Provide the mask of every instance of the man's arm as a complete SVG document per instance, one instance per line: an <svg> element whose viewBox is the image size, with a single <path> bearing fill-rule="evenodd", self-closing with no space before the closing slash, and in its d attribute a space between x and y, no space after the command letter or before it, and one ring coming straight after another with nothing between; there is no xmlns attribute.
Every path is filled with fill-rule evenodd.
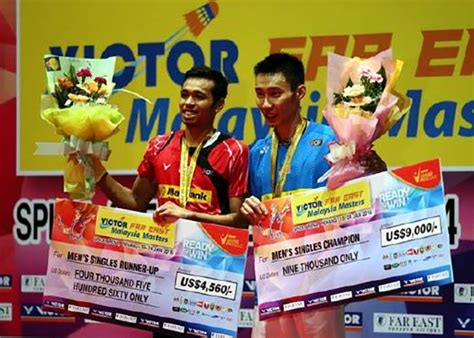
<svg viewBox="0 0 474 338"><path fill-rule="evenodd" d="M139 176L136 177L132 189L126 187L109 175L99 160L93 160L95 173L97 178L97 184L108 198L118 207L131 210L142 211L146 210L149 202L154 196L156 192L156 185L147 178Z"/></svg>
<svg viewBox="0 0 474 338"><path fill-rule="evenodd" d="M247 228L247 223L240 213L239 210L245 197L231 197L229 201L230 213L223 215L214 215L185 209L171 202L167 202L157 208L153 217L159 222L172 222L179 218L181 218L201 222L218 224L240 228Z"/></svg>
<svg viewBox="0 0 474 338"><path fill-rule="evenodd" d="M230 213L225 215L214 215L196 212L190 212L193 214L191 219L196 221L203 222L215 223L234 227L241 228L247 228L248 224L247 223L240 213L240 208L244 200L244 197L231 197L229 200Z"/></svg>

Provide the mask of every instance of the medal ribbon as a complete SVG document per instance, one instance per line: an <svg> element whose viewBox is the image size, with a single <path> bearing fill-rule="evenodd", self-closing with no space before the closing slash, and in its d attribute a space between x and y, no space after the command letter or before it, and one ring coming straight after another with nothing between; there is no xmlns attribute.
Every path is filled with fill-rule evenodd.
<svg viewBox="0 0 474 338"><path fill-rule="evenodd" d="M188 200L191 189L191 184L194 173L197 163L198 158L204 143L208 141L210 137L214 134L214 130L207 134L203 139L195 150L190 160L189 166L188 167L189 146L186 141L184 135L181 140L181 147L180 170L180 180L179 201L179 205L183 208L185 208Z"/></svg>
<svg viewBox="0 0 474 338"><path fill-rule="evenodd" d="M273 132L272 137L271 162L271 176L273 187L273 193L272 198L277 198L281 196L282 190L290 167L291 161L298 143L307 125L307 120L303 117L301 121L298 125L295 132L290 141L290 146L286 154L285 159L279 173L277 182L275 175L276 173L277 160L278 148L279 142L275 132Z"/></svg>

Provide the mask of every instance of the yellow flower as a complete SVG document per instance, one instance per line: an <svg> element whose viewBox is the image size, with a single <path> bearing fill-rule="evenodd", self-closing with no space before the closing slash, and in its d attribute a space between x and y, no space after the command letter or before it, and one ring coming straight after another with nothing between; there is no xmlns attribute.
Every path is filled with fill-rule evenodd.
<svg viewBox="0 0 474 338"><path fill-rule="evenodd" d="M98 91L99 88L98 87L97 83L95 81L91 81L84 84L85 88L92 94Z"/></svg>
<svg viewBox="0 0 474 338"><path fill-rule="evenodd" d="M338 104L334 108L335 115L341 118L348 118L349 115L357 115L368 119L372 119L373 118L373 114L371 112L364 110L359 107L349 107L342 103Z"/></svg>
<svg viewBox="0 0 474 338"><path fill-rule="evenodd" d="M104 96L108 97L110 95L111 91L111 86L104 84L102 84L99 89L98 92L99 96Z"/></svg>
<svg viewBox="0 0 474 338"><path fill-rule="evenodd" d="M360 106L368 104L372 102L372 98L365 96L359 95L361 96L351 97L351 101L346 103L348 106L353 107Z"/></svg>
<svg viewBox="0 0 474 338"><path fill-rule="evenodd" d="M69 92L68 97L69 99L75 103L84 103L88 101L89 101L89 97L82 95L78 95L70 93Z"/></svg>

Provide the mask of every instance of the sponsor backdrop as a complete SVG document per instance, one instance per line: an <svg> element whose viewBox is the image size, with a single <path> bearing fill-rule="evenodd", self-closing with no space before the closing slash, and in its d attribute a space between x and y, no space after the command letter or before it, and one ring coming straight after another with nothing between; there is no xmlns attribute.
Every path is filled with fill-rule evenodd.
<svg viewBox="0 0 474 338"><path fill-rule="evenodd" d="M130 184L149 137L181 127L177 104L183 72L194 64L206 64L223 71L231 83L226 107L217 120L217 128L249 143L269 133L254 103L252 66L270 52L282 50L300 56L305 64L308 94L303 103L302 114L320 122L325 101L326 55L330 50L349 56L368 56L392 46L395 56L406 61L398 89L413 99L411 111L374 146L391 168L439 157L442 163L455 283L444 287L437 286L369 301L351 304L346 307L346 330L349 337L404 337L474 335L474 273L468 264L474 260L473 202L474 168L473 136L474 132L474 3L469 0L439 0L430 2L316 1L254 1L220 0L211 2L191 0L179 1L98 2L84 1L72 7L62 6L62 1L1 0L0 8L0 103L2 158L0 176L2 181L0 243L0 335L121 336L151 337L149 332L54 314L41 308L54 198L63 197L61 171L64 163L62 158L33 156L37 142L56 142L61 140L39 116L40 95L47 88L42 55L50 53L81 57L100 57L117 56L115 87L139 93L151 100L150 104L124 92L118 92L112 99L126 117L119 133L111 138L112 155L107 165L126 184ZM249 336L253 315L254 294L253 265L249 264L243 292L240 336ZM99 192L94 199L95 204L107 204L106 198Z"/></svg>

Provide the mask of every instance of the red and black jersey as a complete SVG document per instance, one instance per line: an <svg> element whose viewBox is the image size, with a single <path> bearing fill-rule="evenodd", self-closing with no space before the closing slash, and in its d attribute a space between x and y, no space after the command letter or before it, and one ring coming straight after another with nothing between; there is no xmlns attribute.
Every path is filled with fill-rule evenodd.
<svg viewBox="0 0 474 338"><path fill-rule="evenodd" d="M191 184L191 189L186 208L190 210L212 214L229 214L229 198L246 195L248 187L248 147L240 141L217 131L204 145L199 155ZM169 200L179 205L181 140L185 132L181 130L170 134L160 135L150 140L143 159L138 168L138 174L157 183L157 198L160 205ZM195 148L190 148L190 157Z"/></svg>

